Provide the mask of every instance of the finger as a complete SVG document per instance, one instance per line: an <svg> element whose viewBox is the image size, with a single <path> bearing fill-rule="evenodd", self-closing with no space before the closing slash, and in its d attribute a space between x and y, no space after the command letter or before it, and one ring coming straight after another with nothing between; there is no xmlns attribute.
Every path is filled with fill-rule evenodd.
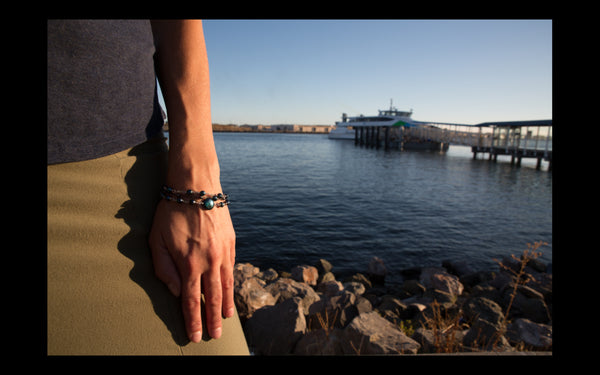
<svg viewBox="0 0 600 375"><path fill-rule="evenodd" d="M221 322L222 302L222 290L220 274L220 270L218 269L212 269L203 275L203 281L205 301L207 330L212 338L217 339L221 336L222 330Z"/></svg>
<svg viewBox="0 0 600 375"><path fill-rule="evenodd" d="M234 300L234 286L233 269L224 265L221 270L221 276L223 295L223 315L225 318L229 318L233 317L235 309Z"/></svg>
<svg viewBox="0 0 600 375"><path fill-rule="evenodd" d="M183 286L181 300L183 313L188 336L191 341L197 343L201 341L202 337L201 303L201 278L199 274L195 274L194 276L189 276Z"/></svg>
<svg viewBox="0 0 600 375"><path fill-rule="evenodd" d="M178 296L180 295L181 285L181 280L176 267L166 247L159 243L150 244L155 274L159 280L165 283L173 295Z"/></svg>

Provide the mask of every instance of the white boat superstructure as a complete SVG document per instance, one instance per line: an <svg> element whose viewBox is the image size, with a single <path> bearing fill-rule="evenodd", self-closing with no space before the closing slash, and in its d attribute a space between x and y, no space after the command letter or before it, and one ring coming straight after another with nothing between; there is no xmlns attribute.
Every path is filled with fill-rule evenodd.
<svg viewBox="0 0 600 375"><path fill-rule="evenodd" d="M354 127L360 126L361 127L381 126L392 127L398 127L402 126L407 127L412 127L416 126L415 121L411 119L412 111L400 111L391 105L389 110L379 110L378 116L367 116L361 115L352 117L348 117L345 112L342 115L342 121L336 122L334 127L329 134L329 139L355 139L355 134Z"/></svg>

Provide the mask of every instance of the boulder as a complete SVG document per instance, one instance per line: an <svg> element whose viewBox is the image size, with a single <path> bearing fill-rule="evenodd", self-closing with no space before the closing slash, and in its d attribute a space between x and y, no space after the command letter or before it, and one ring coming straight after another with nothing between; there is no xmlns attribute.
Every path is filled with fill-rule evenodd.
<svg viewBox="0 0 600 375"><path fill-rule="evenodd" d="M233 276L234 274L234 286L238 287L247 279L252 277L259 273L259 268L254 266L249 263L238 263L234 265Z"/></svg>
<svg viewBox="0 0 600 375"><path fill-rule="evenodd" d="M529 259L527 263L527 267L529 267L538 272L546 272L547 268L547 265L542 261L540 259L532 258L533 259Z"/></svg>
<svg viewBox="0 0 600 375"><path fill-rule="evenodd" d="M486 284L490 281L494 279L495 273L491 271L479 271L467 274L459 276L459 280L465 287L469 288L486 283Z"/></svg>
<svg viewBox="0 0 600 375"><path fill-rule="evenodd" d="M499 290L501 290L507 285L513 282L513 276L504 271L500 271L492 280L490 280L489 284Z"/></svg>
<svg viewBox="0 0 600 375"><path fill-rule="evenodd" d="M437 338L435 331L422 327L418 327L410 337L421 345L419 353L453 353L459 351L462 346L462 341L465 335L465 331L452 328L447 333L439 333Z"/></svg>
<svg viewBox="0 0 600 375"><path fill-rule="evenodd" d="M339 294L331 297L321 299L310 306L309 311L309 325L312 329L317 328L325 328L322 323L325 323L328 327L343 328L353 319L359 314L358 309L355 304L357 299L356 295L347 291L343 291Z"/></svg>
<svg viewBox="0 0 600 375"><path fill-rule="evenodd" d="M292 279L297 281L306 283L310 285L317 285L318 276L318 272L316 267L305 265L300 265L295 267L291 271Z"/></svg>
<svg viewBox="0 0 600 375"><path fill-rule="evenodd" d="M435 340L436 342L435 336L432 330L422 327L418 327L411 336L411 338L421 345L419 353L435 353L436 349Z"/></svg>
<svg viewBox="0 0 600 375"><path fill-rule="evenodd" d="M454 261L448 260L444 260L446 261L442 261L442 266L451 274L455 275L459 277L473 273L475 271L471 267L467 262L463 260Z"/></svg>
<svg viewBox="0 0 600 375"><path fill-rule="evenodd" d="M482 351L505 351L510 350L510 345L507 339L503 335L503 330L500 325L493 324L483 319L477 319L463 338L463 344L468 350Z"/></svg>
<svg viewBox="0 0 600 375"><path fill-rule="evenodd" d="M522 343L526 350L532 349L535 350L552 350L552 326L532 322L531 320L519 318L512 323L508 325L506 336L509 341L515 345Z"/></svg>
<svg viewBox="0 0 600 375"><path fill-rule="evenodd" d="M384 284L385 277L388 272L383 260L375 256L370 261L368 267L368 273L372 281L377 284Z"/></svg>
<svg viewBox="0 0 600 375"><path fill-rule="evenodd" d="M319 274L324 274L332 271L333 267L332 267L331 263L324 259L319 259L315 265L316 268Z"/></svg>
<svg viewBox="0 0 600 375"><path fill-rule="evenodd" d="M275 281L279 276L277 272L272 268L270 268L265 271L262 271L256 274L256 277L268 283Z"/></svg>
<svg viewBox="0 0 600 375"><path fill-rule="evenodd" d="M392 322L397 322L403 317L407 307L402 301L391 295L386 295L382 297L382 301L379 306L375 309L380 312L383 317Z"/></svg>
<svg viewBox="0 0 600 375"><path fill-rule="evenodd" d="M402 319L408 319L412 320L413 319L420 313L426 309L427 307L426 305L418 303L410 303L400 317Z"/></svg>
<svg viewBox="0 0 600 375"><path fill-rule="evenodd" d="M483 297L493 301L497 303L500 302L500 293L497 289L490 285L477 285L471 289L470 293L470 297Z"/></svg>
<svg viewBox="0 0 600 375"><path fill-rule="evenodd" d="M393 324L383 318L375 311L359 315L343 330L345 339L342 343L342 349L345 354L369 355L372 354L403 354L405 353L416 354L421 345L415 341L408 337Z"/></svg>
<svg viewBox="0 0 600 375"><path fill-rule="evenodd" d="M343 355L342 342L344 339L344 335L343 330L335 328L334 329L328 330L322 329L312 330L306 333L297 343L293 354L300 355Z"/></svg>
<svg viewBox="0 0 600 375"><path fill-rule="evenodd" d="M533 289L523 285L519 285L512 303L511 308L509 313L509 317L524 318L531 320L538 323L547 323L551 321L551 315L547 305L545 303L543 295ZM514 291L514 284L510 283L502 291L502 302L506 307L510 303L511 297Z"/></svg>
<svg viewBox="0 0 600 375"><path fill-rule="evenodd" d="M327 272L322 274L320 272L319 275L317 282L318 284L324 282L331 281L335 281L335 275L331 272Z"/></svg>
<svg viewBox="0 0 600 375"><path fill-rule="evenodd" d="M354 304L357 309L359 315L363 313L369 312L373 310L373 308L371 302L367 299L361 296L357 296L357 298L355 304Z"/></svg>
<svg viewBox="0 0 600 375"><path fill-rule="evenodd" d="M364 275L360 273L357 273L353 275L352 276L345 279L344 282L358 282L364 285L366 289L368 289L372 288L372 284L370 280Z"/></svg>
<svg viewBox="0 0 600 375"><path fill-rule="evenodd" d="M344 291L344 287L341 282L335 281L336 280L331 280L329 281L325 281L320 283L317 287L317 291L324 294L327 297L338 295L343 289Z"/></svg>
<svg viewBox="0 0 600 375"><path fill-rule="evenodd" d="M468 322L473 322L479 319L483 319L495 325L499 325L503 323L504 318L502 308L495 302L484 297L475 297L468 299L462 306L464 317Z"/></svg>
<svg viewBox="0 0 600 375"><path fill-rule="evenodd" d="M271 293L278 303L294 297L298 297L302 300L302 304L305 311L308 311L309 306L316 301L320 300L320 296L309 286L305 283L300 282L287 278L280 278L268 285L264 288L267 292Z"/></svg>
<svg viewBox="0 0 600 375"><path fill-rule="evenodd" d="M412 296L421 296L426 291L426 287L424 286L416 280L414 279L408 279L410 280L405 280L402 285L402 289Z"/></svg>
<svg viewBox="0 0 600 375"><path fill-rule="evenodd" d="M462 294L464 287L457 276L447 273L444 268L430 267L422 269L419 280L422 285L429 289L430 288L438 290L454 296L458 296Z"/></svg>
<svg viewBox="0 0 600 375"><path fill-rule="evenodd" d="M303 336L306 332L306 322L302 305L302 300L298 297L293 297L273 306L265 307L256 311L253 315L246 323L244 327L245 334L249 347L254 354L261 355L284 355L292 353L297 343Z"/></svg>
<svg viewBox="0 0 600 375"><path fill-rule="evenodd" d="M366 290L365 286L361 283L352 281L351 282L347 282L343 284L343 288L348 291L358 296L363 294Z"/></svg>
<svg viewBox="0 0 600 375"><path fill-rule="evenodd" d="M265 306L275 305L276 301L272 294L264 289L264 281L260 280L255 277L251 277L243 281L240 285L235 287L234 299L239 315L241 319L247 319L251 317L255 311Z"/></svg>

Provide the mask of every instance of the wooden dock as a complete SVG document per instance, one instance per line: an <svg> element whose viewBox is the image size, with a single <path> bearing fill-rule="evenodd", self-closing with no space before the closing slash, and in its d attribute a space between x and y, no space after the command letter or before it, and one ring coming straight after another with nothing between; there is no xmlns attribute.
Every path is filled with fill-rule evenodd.
<svg viewBox="0 0 600 375"><path fill-rule="evenodd" d="M476 125L419 122L417 127L355 126L355 144L366 147L405 150L424 149L438 151L446 151L450 145L470 146L473 153L473 159L477 158L477 154L488 153L490 161L497 161L498 155L511 155L511 164L520 166L522 158L537 158L536 168L540 170L542 160L549 162L548 171L552 171L552 120L533 120L531 121L489 122Z"/></svg>

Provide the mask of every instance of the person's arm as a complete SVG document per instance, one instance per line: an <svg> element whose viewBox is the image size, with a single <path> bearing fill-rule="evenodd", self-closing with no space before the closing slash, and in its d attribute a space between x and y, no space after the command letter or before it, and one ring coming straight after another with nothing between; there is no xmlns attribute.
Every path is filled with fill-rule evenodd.
<svg viewBox="0 0 600 375"><path fill-rule="evenodd" d="M233 268L235 260L235 234L227 206L206 211L194 206L161 200L157 208L149 239L156 274L169 288L174 295L181 295L183 312L189 339L194 342L199 342L202 335L201 311L201 290L204 294L208 329L211 338L221 337L221 312L226 318L234 315L233 288ZM209 195L221 193L220 171L212 133L210 110L210 92L208 63L201 21L180 21L152 21L156 50L156 70L169 117L169 158L166 185L178 190L206 191Z"/></svg>

